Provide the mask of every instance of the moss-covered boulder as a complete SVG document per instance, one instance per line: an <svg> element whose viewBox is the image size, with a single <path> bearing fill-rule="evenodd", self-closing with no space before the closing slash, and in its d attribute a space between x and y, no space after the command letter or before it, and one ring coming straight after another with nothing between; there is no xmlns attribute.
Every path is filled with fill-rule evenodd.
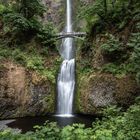
<svg viewBox="0 0 140 140"><path fill-rule="evenodd" d="M95 114L100 112L101 108L106 107L109 105L117 105L125 108L132 104L136 96L140 95L140 86L138 86L135 80L130 76L126 76L122 78L117 78L110 74L107 74L95 73L88 76L84 76L79 79L79 87L77 99L78 101L77 105L78 109L78 111L82 113Z"/></svg>
<svg viewBox="0 0 140 140"><path fill-rule="evenodd" d="M0 117L1 119L19 117L28 116L43 115L47 113L48 112L53 112L54 110L54 90L55 92L54 85L48 80L43 78L36 73L34 72L29 71L20 65L17 65L17 64L10 61L2 61L0 65Z"/></svg>

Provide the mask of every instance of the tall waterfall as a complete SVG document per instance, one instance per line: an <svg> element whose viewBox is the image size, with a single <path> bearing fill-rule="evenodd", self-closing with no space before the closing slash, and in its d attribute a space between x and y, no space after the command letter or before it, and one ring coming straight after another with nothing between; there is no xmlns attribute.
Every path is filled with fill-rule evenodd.
<svg viewBox="0 0 140 140"><path fill-rule="evenodd" d="M57 81L57 91L58 95L57 100L57 115L64 116L71 116L73 111L73 102L75 86L75 50L73 38L66 38L62 40L62 44L60 47L60 53L64 60L63 61L61 65L61 66ZM72 0L66 0L66 26L65 31L66 33L71 32L73 31L72 26Z"/></svg>

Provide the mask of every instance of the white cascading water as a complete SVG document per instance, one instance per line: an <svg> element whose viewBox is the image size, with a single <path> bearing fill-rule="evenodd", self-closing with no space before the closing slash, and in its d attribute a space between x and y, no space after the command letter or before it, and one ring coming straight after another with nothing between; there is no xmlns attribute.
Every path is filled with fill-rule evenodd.
<svg viewBox="0 0 140 140"><path fill-rule="evenodd" d="M67 117L72 116L73 108L73 102L75 86L75 49L73 41L73 38L66 38L62 40L62 44L60 47L60 53L64 60L63 61L61 65L61 68L58 76L57 83L57 90L58 94L57 101L57 115L64 117ZM66 33L74 31L72 29L72 0L66 0L66 20L66 27L65 31Z"/></svg>

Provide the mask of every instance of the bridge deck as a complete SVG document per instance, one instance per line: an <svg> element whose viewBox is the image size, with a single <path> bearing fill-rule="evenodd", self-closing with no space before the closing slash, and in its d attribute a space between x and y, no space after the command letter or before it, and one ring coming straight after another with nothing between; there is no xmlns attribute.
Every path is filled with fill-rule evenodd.
<svg viewBox="0 0 140 140"><path fill-rule="evenodd" d="M74 38L78 38L81 39L78 37L83 37L87 35L86 32L60 32L62 33L58 33L54 36L58 39L66 38L69 37Z"/></svg>
<svg viewBox="0 0 140 140"><path fill-rule="evenodd" d="M65 36L86 36L86 33L84 32L60 32L62 33L58 33L54 36L58 37Z"/></svg>

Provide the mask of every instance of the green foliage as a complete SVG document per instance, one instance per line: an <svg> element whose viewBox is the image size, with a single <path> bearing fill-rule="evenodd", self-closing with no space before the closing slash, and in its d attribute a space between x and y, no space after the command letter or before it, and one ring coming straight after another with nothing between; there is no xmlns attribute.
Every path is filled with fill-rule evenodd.
<svg viewBox="0 0 140 140"><path fill-rule="evenodd" d="M60 135L60 139L65 140L86 140L91 138L92 132L91 134L92 130L93 129L89 128L86 129L84 124L74 124L71 126L67 126L63 128Z"/></svg>
<svg viewBox="0 0 140 140"><path fill-rule="evenodd" d="M7 32L15 32L20 30L21 31L25 31L29 29L30 27L30 22L24 17L20 14L18 13L9 13L5 15L3 19L3 20L5 24L4 23L5 27L3 28L9 28L9 30L7 30ZM6 31L5 29L3 30Z"/></svg>
<svg viewBox="0 0 140 140"><path fill-rule="evenodd" d="M130 58L131 60L131 62L133 66L133 70L136 74L136 78L139 83L140 81L140 32L135 32L137 33L133 33L128 44L129 47L133 49L133 51ZM137 24L136 29L139 30L140 30L140 24Z"/></svg>
<svg viewBox="0 0 140 140"><path fill-rule="evenodd" d="M12 7L10 3L9 4L3 0L5 2L1 2L2 0L0 2L0 18L5 14L11 12L12 12Z"/></svg>
<svg viewBox="0 0 140 140"><path fill-rule="evenodd" d="M6 7L4 5L0 4L0 14L1 14L5 11Z"/></svg>
<svg viewBox="0 0 140 140"><path fill-rule="evenodd" d="M124 44L117 39L116 37L111 34L106 34L105 37L105 41L106 39L105 43L104 43L100 46L104 57L106 58L108 62L107 63L103 65L102 70L102 71L111 73L116 76L119 77L121 77L133 71L133 64L129 62L129 54L127 54L127 50ZM134 44L133 45L134 47Z"/></svg>
<svg viewBox="0 0 140 140"><path fill-rule="evenodd" d="M19 9L20 13L22 13L25 18L29 19L33 17L33 16L42 15L44 13L45 9L45 7L41 4L41 0L17 0L17 1L19 4L18 11Z"/></svg>
<svg viewBox="0 0 140 140"><path fill-rule="evenodd" d="M89 4L80 4L79 8L80 7L78 16L79 18L84 20L84 25L86 20L86 30L89 35L88 35L87 39L86 44L90 44L90 47L86 47L82 50L81 48L81 54L88 54L86 55L91 57L90 58L87 63L89 65L82 65L81 63L82 68L80 68L80 73L94 70L97 71L101 70L101 72L105 72L110 73L118 77L118 78L126 75L127 74L133 74L136 78L139 83L140 81L140 40L140 32L139 34L140 28L140 23L139 25L140 17L139 11L140 7L140 4L138 0L97 0L93 2L90 2L90 6ZM95 68L93 69L91 64L89 64L92 60L94 65L95 63ZM101 57L101 64L99 58L101 55L102 59ZM98 66L98 62L100 63ZM85 59L88 57L84 58Z"/></svg>
<svg viewBox="0 0 140 140"><path fill-rule="evenodd" d="M139 117L137 118L138 115L140 115L140 111L139 106L140 108L139 103L130 107L125 113L121 114L120 113L119 109L114 108L114 110L111 106L111 109L109 108L106 110L103 111L105 112L107 117L102 120L104 121L100 121L100 120L96 122L92 125L95 125L94 129L95 135L97 140L99 139L121 140L125 139L126 140L130 140L134 139L138 140L140 135L139 130L139 126L138 124L140 121ZM109 113L109 114L107 113L108 111Z"/></svg>
<svg viewBox="0 0 140 140"><path fill-rule="evenodd" d="M79 72L79 76L81 74L87 74L88 72L88 74L92 72L93 72L91 65L89 61L90 60L85 60L85 59L79 62L79 64L80 64L77 68Z"/></svg>
<svg viewBox="0 0 140 140"><path fill-rule="evenodd" d="M102 115L103 113L104 117L108 118L117 116L122 115L121 108L118 107L114 105L115 106L110 106L102 110Z"/></svg>
<svg viewBox="0 0 140 140"><path fill-rule="evenodd" d="M36 56L32 56L28 58L27 59L27 64L26 65L28 69L36 70L40 70L44 69L44 65L43 67L44 61L43 63L42 57Z"/></svg>
<svg viewBox="0 0 140 140"><path fill-rule="evenodd" d="M37 32L37 36L38 40L42 43L42 45L51 47L55 46L55 41L56 41L54 37L53 37L55 33L55 28L51 25L53 24L49 23L47 24L46 25L46 26L42 28L40 28L38 34Z"/></svg>
<svg viewBox="0 0 140 140"><path fill-rule="evenodd" d="M137 0L133 1L124 1L116 0L114 4L110 0L106 0L106 9L104 4L100 4L105 2L102 1L104 0L97 0L94 4L88 7L84 12L83 16L92 28L89 28L90 32L91 32L91 36L98 35L96 34L100 33L100 37L99 35L100 41L104 43L100 45L102 55L105 61L105 63L101 69L106 72L112 73L118 77L120 77L129 73L131 74L135 74L136 79L139 83L140 81L140 31L140 26L139 22L140 18L139 12L140 4ZM92 48L90 48L94 51L96 51L96 47ZM102 31L106 31L103 34ZM132 26L131 28L128 26ZM96 41L98 41L97 39L96 37ZM91 19L93 18L94 20Z"/></svg>
<svg viewBox="0 0 140 140"><path fill-rule="evenodd" d="M54 63L53 68L48 66L45 66L45 57L44 57L38 53L37 52L36 48L35 51L30 52L21 50L20 48L18 49L12 49L4 47L0 47L0 60L9 59L15 61L20 64L26 67L27 69L35 71L41 75L42 77L46 78L53 83L55 83L55 78L58 67L59 63L60 65L60 60L56 59L56 61L54 61ZM55 62L58 61L57 63Z"/></svg>
<svg viewBox="0 0 140 140"><path fill-rule="evenodd" d="M2 48L0 46L0 60L1 60L10 56L11 53L7 50L8 49Z"/></svg>
<svg viewBox="0 0 140 140"><path fill-rule="evenodd" d="M140 136L140 124L139 126L140 120L140 98L138 97L135 104L130 107L126 112L121 112L121 109L115 106L107 107L109 108L103 110L104 118L101 120L97 119L93 124L94 125L90 128L85 128L85 125L81 124L74 124L71 126L67 126L63 128L58 127L56 123L51 123L47 122L42 126L35 126L34 128L36 129L35 132L28 132L25 134L16 133L9 130L5 130L0 132L0 140L139 140Z"/></svg>
<svg viewBox="0 0 140 140"><path fill-rule="evenodd" d="M105 37L107 37L107 42L103 44L100 46L102 50L106 52L111 53L115 51L122 51L123 47L122 48L122 43L116 38L111 34L106 34Z"/></svg>
<svg viewBox="0 0 140 140"><path fill-rule="evenodd" d="M84 5L80 5L81 9L79 11L78 17L81 19L86 19L87 25L88 25L87 28L88 32L91 32L96 34L106 30L106 29L110 29L113 28L119 30L123 29L130 19L131 21L133 17L134 18L140 13L138 12L140 7L139 0L129 0L131 1L125 0L97 0L90 5L91 6Z"/></svg>
<svg viewBox="0 0 140 140"><path fill-rule="evenodd" d="M102 71L111 73L117 77L119 78L124 76L133 70L133 65L131 63L125 64L121 63L123 64L107 63L109 64L105 64L102 68Z"/></svg>
<svg viewBox="0 0 140 140"><path fill-rule="evenodd" d="M59 137L60 129L58 128L56 123L49 123L47 122L43 125L45 126L37 126L33 127L36 128L35 135L37 138L38 139L46 139L46 136L48 140L57 140Z"/></svg>
<svg viewBox="0 0 140 140"><path fill-rule="evenodd" d="M33 38L37 38L40 42L42 44L45 46L50 46L48 47L55 46L55 39L53 38L54 30L52 23L49 23L45 25L42 23L41 22L41 17L43 14L45 10L45 9L44 5L42 5L40 0L17 0L16 2L11 5L7 6L7 8L3 5L0 6L0 12L3 24L3 33L1 41L2 43L7 45L8 46L16 46L18 43L18 45L23 44L29 41Z"/></svg>

